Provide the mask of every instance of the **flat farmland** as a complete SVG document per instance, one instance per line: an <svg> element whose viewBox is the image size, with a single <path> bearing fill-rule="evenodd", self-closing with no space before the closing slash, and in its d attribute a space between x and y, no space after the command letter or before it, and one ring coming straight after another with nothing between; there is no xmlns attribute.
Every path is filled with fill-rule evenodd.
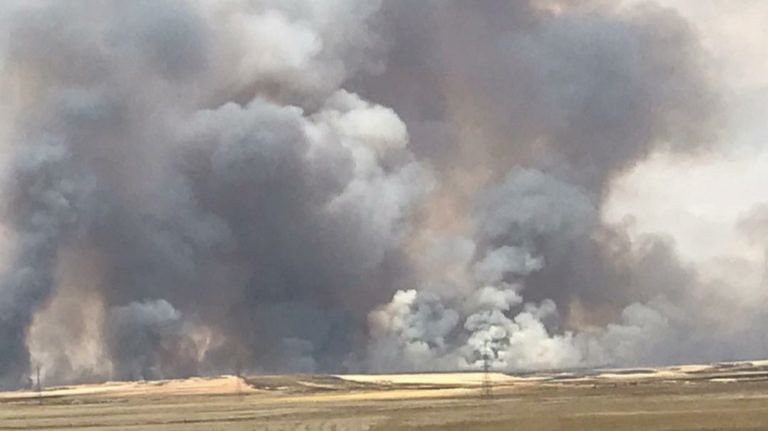
<svg viewBox="0 0 768 431"><path fill-rule="evenodd" d="M307 375L234 377L230 376L149 382L119 382L45 389L42 393L23 391L0 393L0 430L165 430L271 430L350 430L426 431L431 430L643 430L768 430L768 367L763 362L669 368L548 373L522 375L490 374L492 396L483 396L483 373L416 374L339 376Z"/></svg>

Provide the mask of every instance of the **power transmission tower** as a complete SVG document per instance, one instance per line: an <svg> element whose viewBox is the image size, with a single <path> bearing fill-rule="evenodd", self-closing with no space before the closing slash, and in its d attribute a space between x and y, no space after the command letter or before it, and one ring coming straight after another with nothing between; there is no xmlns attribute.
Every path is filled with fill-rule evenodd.
<svg viewBox="0 0 768 431"><path fill-rule="evenodd" d="M238 397L242 399L243 395L241 385L243 378L242 364L240 354L236 358L234 370L236 379L236 383L237 387L236 389Z"/></svg>
<svg viewBox="0 0 768 431"><path fill-rule="evenodd" d="M38 394L38 399L40 405L43 402L42 391L41 377L40 370L40 365L36 365L36 387Z"/></svg>
<svg viewBox="0 0 768 431"><path fill-rule="evenodd" d="M488 347L488 343L486 340L484 347L482 358L483 358L483 373L484 371L482 386L482 398L490 399L493 396L492 391L492 383L490 374L491 362L491 358L490 351Z"/></svg>

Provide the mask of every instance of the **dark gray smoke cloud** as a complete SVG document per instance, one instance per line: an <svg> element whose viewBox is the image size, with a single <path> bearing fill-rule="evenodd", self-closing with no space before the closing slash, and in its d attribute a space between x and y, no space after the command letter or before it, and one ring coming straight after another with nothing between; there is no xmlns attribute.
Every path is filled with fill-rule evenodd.
<svg viewBox="0 0 768 431"><path fill-rule="evenodd" d="M546 2L510 1L486 1L470 5L459 1L419 2L395 1L386 3L382 15L391 36L390 57L384 74L362 76L357 82L361 93L396 109L412 129L414 151L440 159L447 153L446 167L479 163L503 176L509 167L523 163L546 168L599 192L609 176L631 164L659 145L691 150L712 140L712 119L718 102L711 88L711 72L696 39L686 22L672 11L650 4L626 10L604 2L552 2L561 6L559 14L537 6Z"/></svg>
<svg viewBox="0 0 768 431"><path fill-rule="evenodd" d="M44 341L55 328L34 316L54 315L57 289L70 285L62 255L88 255L97 276L88 289L67 288L75 297L99 304L101 331L91 337L99 360L110 365L101 378L159 378L234 371L269 372L473 368L490 348L496 367L508 369L672 361L705 352L701 340L663 356L653 355L718 319L694 312L700 304L698 274L676 258L673 243L653 236L633 243L621 226L605 226L600 219L602 200L614 177L658 148L681 152L705 150L715 134L718 89L695 36L682 18L653 4L623 9L605 2L507 1L218 1L170 1L11 3L0 7L2 88L0 134L9 149L2 200L11 253L0 287L0 386L22 385L30 368L30 344L43 359L68 357L68 364L42 363L50 381L71 381L84 375L73 354L45 354ZM82 318L59 323L75 327Z"/></svg>
<svg viewBox="0 0 768 431"><path fill-rule="evenodd" d="M79 171L66 147L52 143L40 142L30 144L17 155L12 166L13 177L8 179L5 188L8 200L4 209L7 219L13 226L18 237L13 243L16 253L2 282L0 302L0 340L4 353L0 357L0 369L7 370L0 380L4 385L17 385L22 382L28 367L29 357L24 337L35 311L46 299L55 285L53 278L53 268L58 250L80 230L87 226L88 216L94 212L93 193L95 186L94 180Z"/></svg>
<svg viewBox="0 0 768 431"><path fill-rule="evenodd" d="M3 308L1 376L5 387L19 385L30 366L25 337L35 313L44 311L57 283L57 255L86 243L95 249L103 276L96 292L106 310L102 340L112 372L103 378L156 378L231 371L237 361L252 371L340 370L343 361L365 338L368 310L388 299L401 273L407 272L399 247L410 207L431 187L431 174L408 153L406 128L392 110L367 102L337 87L349 72L365 65L370 34L364 22L377 7L332 1L326 4L195 4L167 2L53 4L42 7L8 7L3 17L10 34L2 53L5 78L20 90L7 98L11 107L13 162L9 164L4 198L18 256L11 261L0 292ZM71 379L67 372L73 365L42 364L49 381Z"/></svg>
<svg viewBox="0 0 768 431"><path fill-rule="evenodd" d="M359 75L352 84L361 94L392 107L402 115L413 135L413 151L439 164L438 175L465 213L466 226L461 233L473 243L471 254L452 263L463 272L461 285L476 285L470 290L416 281L439 292L462 313L466 331L445 335L473 347L476 352L451 352L470 362L478 357L483 344L489 340L503 369L632 361L632 355L613 352L591 358L585 353L612 348L614 340L598 340L570 332L627 318L634 324L643 313L621 312L630 304L658 300L694 303L690 293L699 282L695 271L678 262L673 245L663 238L645 237L642 244L633 244L620 226L604 226L599 219L602 202L612 178L657 149L684 152L704 151L715 138L718 104L715 84L705 56L687 23L672 11L650 4L629 8L603 2L438 2L392 2L385 4L381 20L390 37L389 60L385 73ZM493 290L521 295L515 301L499 304L491 311L466 306L488 281L471 272L489 256L511 247L520 256L543 262L535 271L509 271L490 283ZM444 265L427 262L429 278ZM650 328L647 337L655 337L658 328ZM520 344L519 337L529 337L530 342Z"/></svg>
<svg viewBox="0 0 768 431"><path fill-rule="evenodd" d="M160 378L166 375L195 372L195 368L187 369L185 364L166 359L171 358L194 359L193 355L185 356L184 333L180 313L168 302L162 299L152 302L133 302L127 305L113 308L110 312L108 326L112 332L106 335L112 354L116 378L129 380ZM171 367L170 371L159 367Z"/></svg>

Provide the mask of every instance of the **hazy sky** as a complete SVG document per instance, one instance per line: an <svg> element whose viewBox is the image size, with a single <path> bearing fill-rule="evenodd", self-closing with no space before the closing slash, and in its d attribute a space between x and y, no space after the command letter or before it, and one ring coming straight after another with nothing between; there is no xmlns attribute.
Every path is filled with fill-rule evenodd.
<svg viewBox="0 0 768 431"><path fill-rule="evenodd" d="M766 43L766 26L768 22L768 3L758 0L659 0L660 4L674 9L687 18L710 55L715 69L727 87L725 118L726 122L719 138L721 144L718 151L700 156L676 157L661 153L642 162L615 182L604 215L606 220L619 221L628 216L633 217L636 232L660 232L674 237L683 256L706 267L712 259L727 257L748 258L761 272L764 255L759 243L737 228L738 222L759 205L768 202L768 123L764 120L768 109L768 55Z"/></svg>

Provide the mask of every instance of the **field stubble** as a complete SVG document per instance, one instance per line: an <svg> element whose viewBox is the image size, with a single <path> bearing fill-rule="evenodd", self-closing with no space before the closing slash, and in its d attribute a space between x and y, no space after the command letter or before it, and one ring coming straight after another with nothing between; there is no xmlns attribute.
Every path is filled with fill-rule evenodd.
<svg viewBox="0 0 768 431"><path fill-rule="evenodd" d="M389 376L254 376L241 381L234 377L155 382L134 382L51 389L44 391L41 401L34 392L12 392L0 394L0 430L71 430L256 431L320 431L403 431L590 430L664 430L669 431L768 430L768 369L763 365L749 364L730 366L675 368L594 373L541 374L518 377L494 374L493 398L480 398L481 374L436 374Z"/></svg>

